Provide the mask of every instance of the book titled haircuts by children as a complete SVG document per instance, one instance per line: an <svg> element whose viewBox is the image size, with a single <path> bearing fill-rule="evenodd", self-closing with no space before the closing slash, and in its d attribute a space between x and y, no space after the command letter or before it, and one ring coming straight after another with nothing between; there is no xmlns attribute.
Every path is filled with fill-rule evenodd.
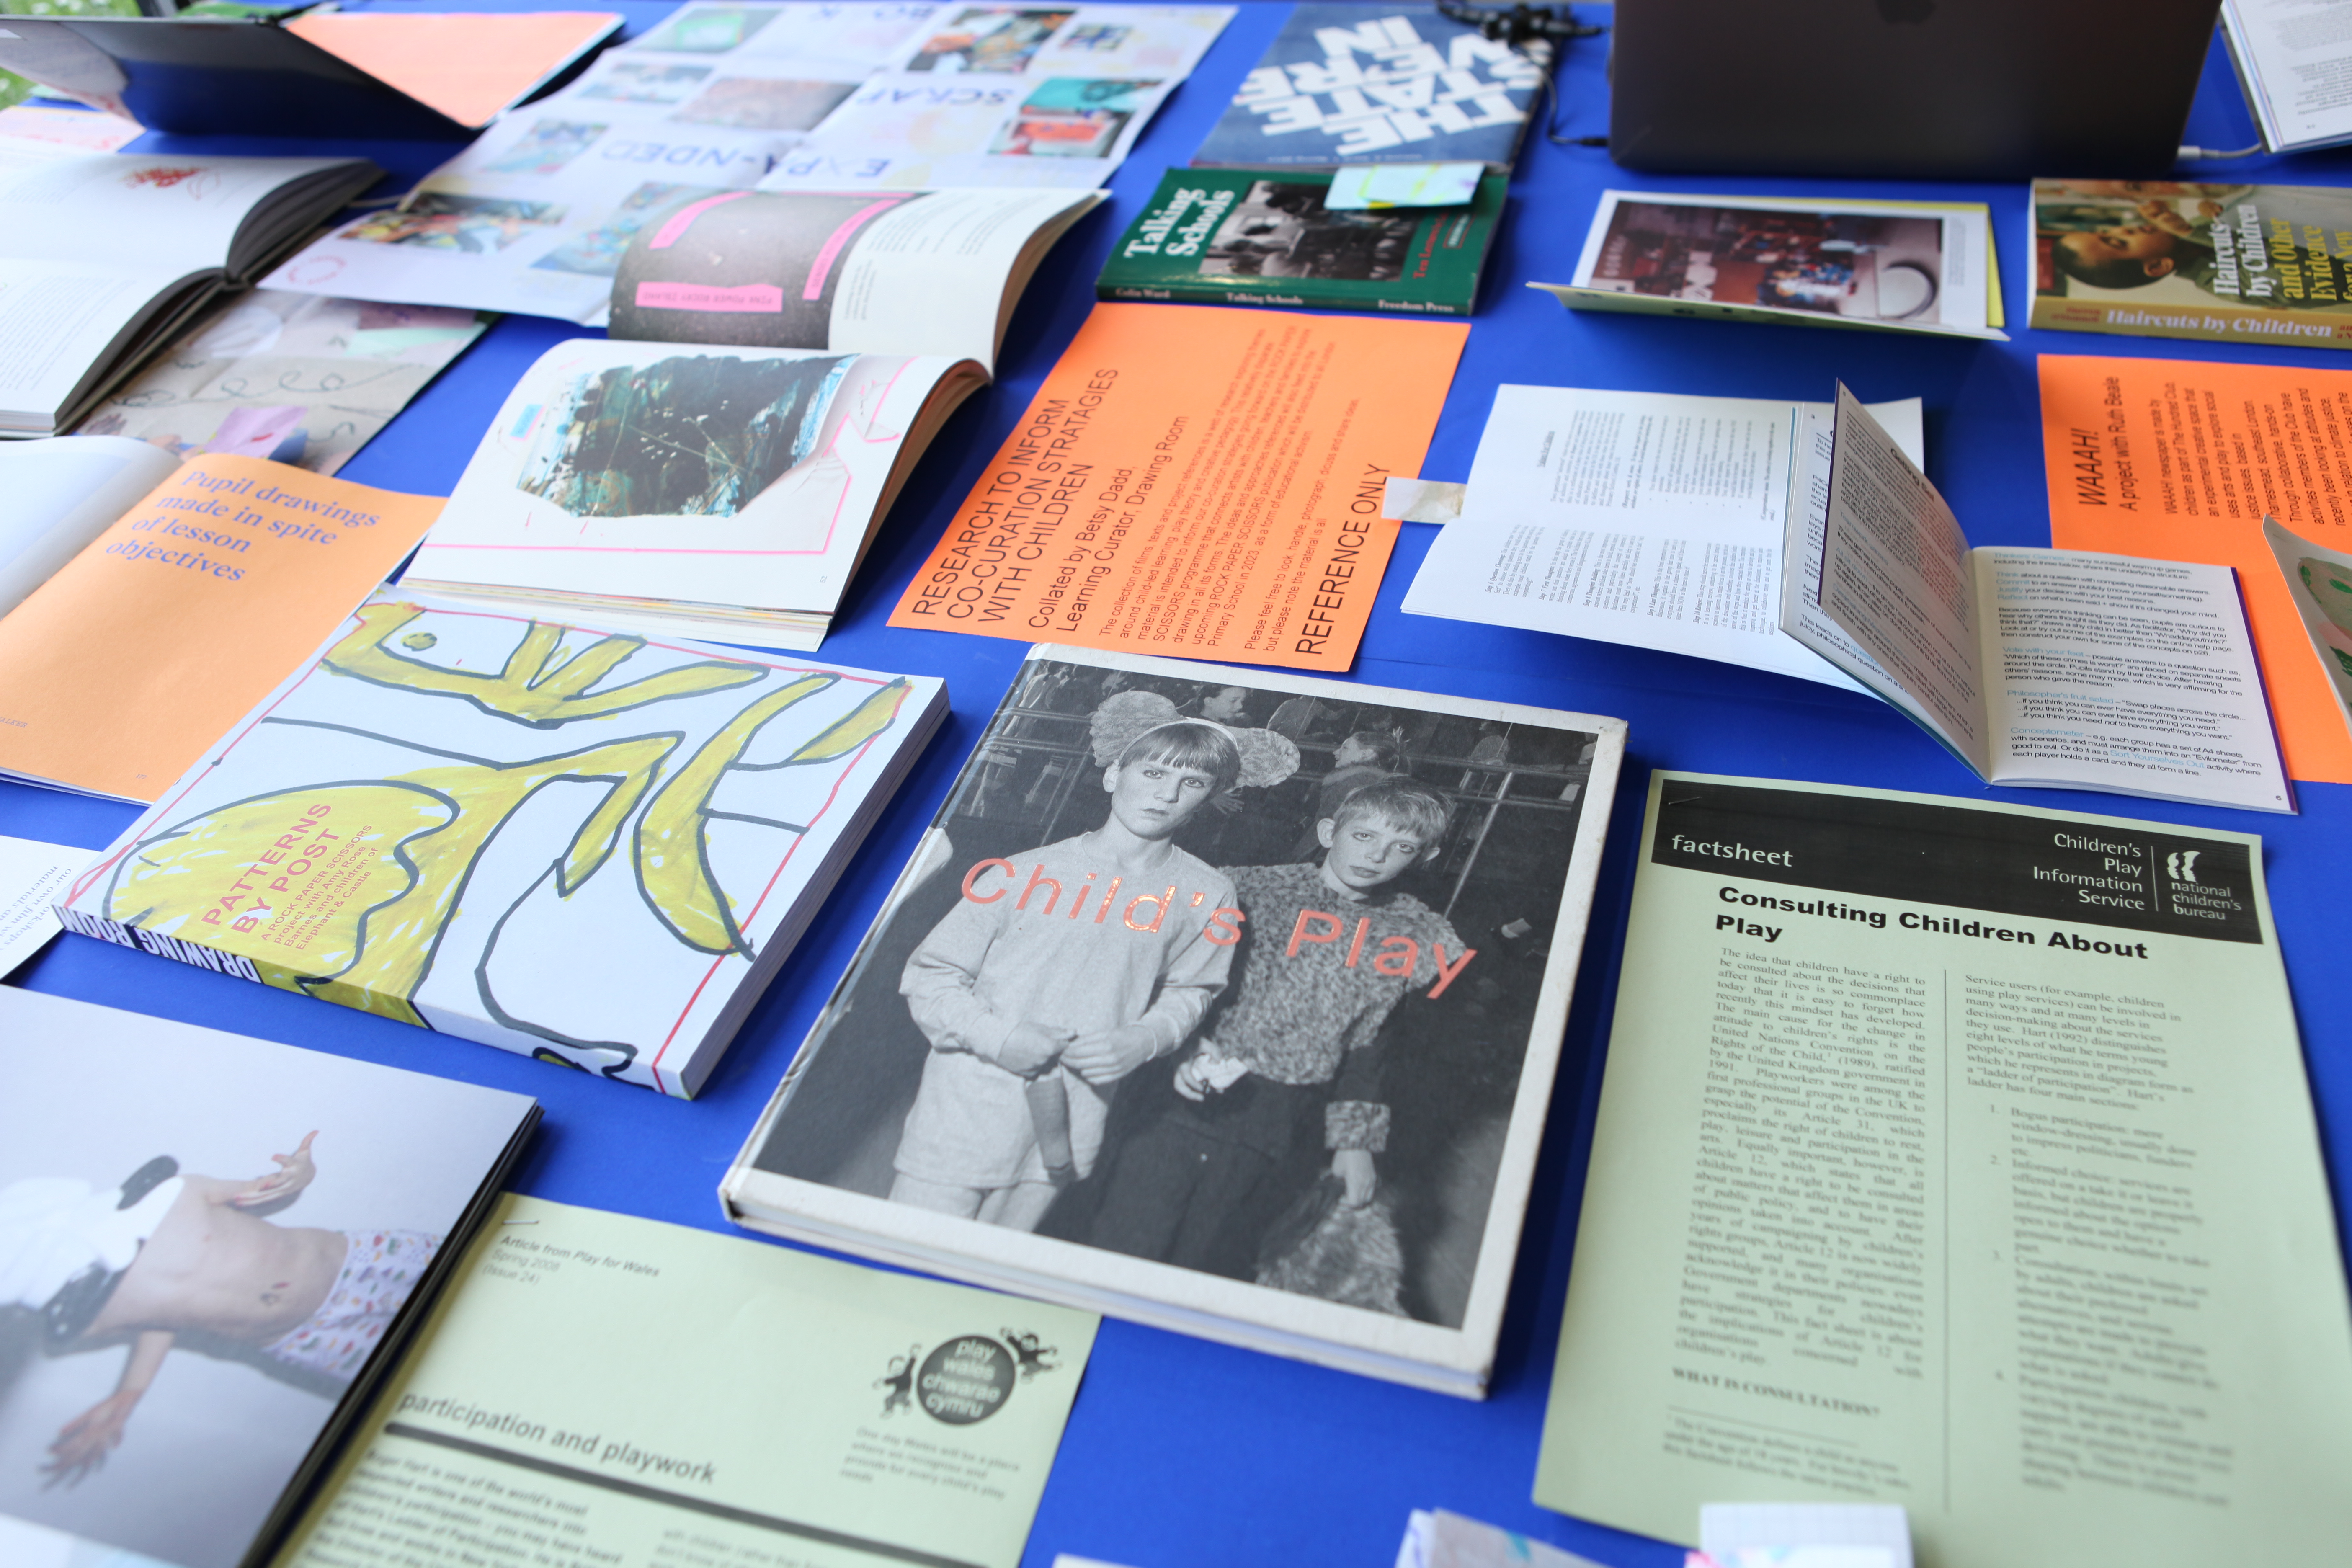
<svg viewBox="0 0 2352 1568"><path fill-rule="evenodd" d="M6 985L0 994L0 1560L13 1568L255 1568L263 1563L494 1204L541 1113L530 1098Z"/></svg>
<svg viewBox="0 0 2352 1568"><path fill-rule="evenodd" d="M946 710L942 683L559 623L384 591L350 616L333 639L242 719L72 884L57 907L69 931L682 1097L696 1092Z"/></svg>
<svg viewBox="0 0 2352 1568"><path fill-rule="evenodd" d="M729 1215L750 1227L1209 1338L1473 1398L1485 1391L1580 952L1626 727L1609 718L1063 647L1034 647L721 1188Z"/></svg>
<svg viewBox="0 0 2352 1568"><path fill-rule="evenodd" d="M2352 191L2327 187L2082 179L2036 179L2031 194L2035 279L2032 326L2058 330L2322 348L2352 348Z"/></svg>

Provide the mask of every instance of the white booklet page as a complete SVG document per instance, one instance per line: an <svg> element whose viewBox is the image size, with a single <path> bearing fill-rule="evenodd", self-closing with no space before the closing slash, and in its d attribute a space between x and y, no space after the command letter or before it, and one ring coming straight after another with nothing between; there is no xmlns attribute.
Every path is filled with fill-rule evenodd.
<svg viewBox="0 0 2352 1568"><path fill-rule="evenodd" d="M1583 637L1748 666L1860 690L1847 677L1779 629L1782 545L1790 517L1817 521L1827 487L1813 480L1831 414L1829 405L1507 384L1499 389L1475 457L1460 518L1438 533L1402 605L1407 612ZM1913 399L1878 405L1881 416L1915 454L1921 448L1921 405Z"/></svg>

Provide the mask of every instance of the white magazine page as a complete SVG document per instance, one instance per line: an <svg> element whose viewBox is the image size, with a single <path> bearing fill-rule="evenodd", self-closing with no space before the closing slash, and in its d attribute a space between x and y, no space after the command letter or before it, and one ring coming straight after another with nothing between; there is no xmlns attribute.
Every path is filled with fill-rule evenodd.
<svg viewBox="0 0 2352 1568"><path fill-rule="evenodd" d="M93 435L0 444L0 616L8 612L178 468L178 455L139 439ZM0 290L0 308L5 308L8 295Z"/></svg>
<svg viewBox="0 0 2352 1568"><path fill-rule="evenodd" d="M1092 188L1105 184L1176 82L1171 79L1073 77L1043 78L930 72L880 73L861 85L806 141L783 156L760 185L762 190L980 186Z"/></svg>
<svg viewBox="0 0 2352 1568"><path fill-rule="evenodd" d="M2341 9L2322 0L2223 0L2221 18L2249 106L2271 151L2325 145L2352 139L2352 99L2342 90L2347 71L2352 73L2352 26L2347 26Z"/></svg>
<svg viewBox="0 0 2352 1568"><path fill-rule="evenodd" d="M700 66L672 66L625 55L604 59L566 92L504 117L467 149L424 181L401 207L363 216L315 242L264 280L264 287L380 301L510 311L585 321L605 309L619 258L642 225L694 200L754 184L803 132L777 123L797 120L813 124L849 90L847 84L740 80Z"/></svg>
<svg viewBox="0 0 2352 1568"><path fill-rule="evenodd" d="M166 261L173 278L204 268L225 268L238 228L253 208L286 182L339 163L339 159L202 157L110 154L68 158L0 154L0 230L16 254L109 264L152 257Z"/></svg>
<svg viewBox="0 0 2352 1568"><path fill-rule="evenodd" d="M1868 660L1866 665L1844 665L1848 674L1911 716L1982 776L1990 776L1990 760L1978 614L1967 541L1940 495L1843 384L1838 393L1819 606ZM1843 648L1823 643L1813 650L1835 663L1847 658Z"/></svg>
<svg viewBox="0 0 2352 1568"><path fill-rule="evenodd" d="M821 612L832 610L859 554L903 437L951 361L574 339L548 351L517 383L404 577L406 581Z"/></svg>
<svg viewBox="0 0 2352 1568"><path fill-rule="evenodd" d="M1102 200L1102 193L997 189L921 192L816 192L724 193L677 206L628 248L614 275L613 337L799 347L842 353L938 353L992 364L1013 275L1037 234Z"/></svg>
<svg viewBox="0 0 2352 1568"><path fill-rule="evenodd" d="M5 977L37 952L62 928L52 907L74 876L93 858L90 851L26 838L0 836L0 979Z"/></svg>
<svg viewBox="0 0 2352 1568"><path fill-rule="evenodd" d="M1992 260L1990 216L1978 205L1744 197L1608 190L1602 192L1570 286L1788 311L1797 318L1828 316L1993 338L1988 271ZM1906 302L1925 285L1930 296L1916 307L1897 306L1889 293L1895 272L1903 272ZM1635 278L1643 252L1660 252L1650 260L1669 263L1654 285ZM1759 279L1789 273L1787 290L1775 303L1759 291ZM1854 291L1866 282L1873 308L1860 308ZM1755 221L1732 224L1726 215L1759 214Z"/></svg>
<svg viewBox="0 0 2352 1568"><path fill-rule="evenodd" d="M2284 812L2293 809L2252 640L2231 568L2072 551L1985 547L1973 552L1977 601L1983 613L1994 783L2075 784L2137 795Z"/></svg>
<svg viewBox="0 0 2352 1568"><path fill-rule="evenodd" d="M1875 664L1819 606L1831 470L1834 453L1835 410L1832 405L1803 405L1784 540L1779 616L1781 629L1810 650L1827 647L1834 652L1822 656L1845 684L1874 693L1893 683ZM1867 405L1913 463L1923 466L1923 405L1916 398L1896 403ZM1877 672L1868 683L1853 679L1843 672L1860 668Z"/></svg>
<svg viewBox="0 0 2352 1568"><path fill-rule="evenodd" d="M950 5L938 6L933 23L909 37L885 68L913 73L1144 78L1181 80L1189 74L1235 13L1231 6L1084 5L1067 8L1013 5Z"/></svg>
<svg viewBox="0 0 2352 1568"><path fill-rule="evenodd" d="M82 260L32 260L0 258L0 428L27 428L25 419L5 420L7 413L31 416L30 426L43 435L98 361L158 297L176 288L186 274L178 267L146 268ZM122 255L137 257L141 247L125 246Z"/></svg>
<svg viewBox="0 0 2352 1568"><path fill-rule="evenodd" d="M1690 655L1859 689L1852 680L1783 634L1777 624L1782 543L1804 411L1824 405L1506 384L1499 389L1475 460L1460 521L1444 525L1402 604L1407 612L1554 632ZM1886 405L1891 422L1909 429L1915 450L1920 422L1917 400Z"/></svg>
<svg viewBox="0 0 2352 1568"><path fill-rule="evenodd" d="M947 354L992 366L1003 298L1013 269L1033 234L1092 193L966 190L932 192L925 200L900 203L871 223L843 263L843 278L832 303L829 346L837 352Z"/></svg>

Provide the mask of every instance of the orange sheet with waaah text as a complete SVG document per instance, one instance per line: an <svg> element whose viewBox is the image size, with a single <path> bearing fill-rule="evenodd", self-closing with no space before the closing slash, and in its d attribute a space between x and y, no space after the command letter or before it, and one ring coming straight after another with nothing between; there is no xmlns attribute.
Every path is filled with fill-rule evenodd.
<svg viewBox="0 0 2352 1568"><path fill-rule="evenodd" d="M890 625L1173 656L1339 671L1351 664L1400 527L1380 515L1386 478L1417 476L1468 331L1464 324L1176 305L1098 304L897 605Z"/></svg>
<svg viewBox="0 0 2352 1568"><path fill-rule="evenodd" d="M2338 551L2352 551L2352 371L2070 355L2040 358L2042 408L2054 546L2231 566L2237 570L2288 773L2298 781L2352 784L2352 741L2261 527L2266 512L2303 535Z"/></svg>

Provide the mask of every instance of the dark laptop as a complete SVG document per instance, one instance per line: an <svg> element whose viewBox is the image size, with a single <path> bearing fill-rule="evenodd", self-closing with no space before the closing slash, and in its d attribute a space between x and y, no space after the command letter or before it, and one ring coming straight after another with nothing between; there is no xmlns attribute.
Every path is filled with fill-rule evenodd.
<svg viewBox="0 0 2352 1568"><path fill-rule="evenodd" d="M2043 174L2144 178L2170 171L2214 28L2220 0L1617 0L1612 39L1610 156L1627 168L1664 172L2011 180Z"/></svg>

